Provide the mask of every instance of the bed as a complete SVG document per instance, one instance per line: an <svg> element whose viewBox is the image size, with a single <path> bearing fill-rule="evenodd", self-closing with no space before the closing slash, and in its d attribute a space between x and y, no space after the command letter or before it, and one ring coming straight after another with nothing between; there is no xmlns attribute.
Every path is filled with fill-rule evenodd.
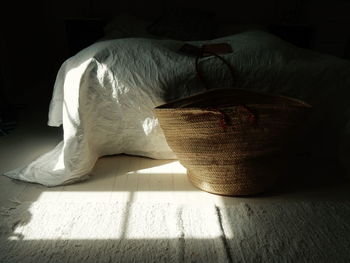
<svg viewBox="0 0 350 263"><path fill-rule="evenodd" d="M56 127L63 126L64 134L63 140L52 150L25 166L5 173L7 177L49 186L63 185L87 179L98 158L106 155L125 154L135 155L158 159L176 159L175 155L168 146L158 122L153 113L154 107L171 100L194 94L204 89L196 77L193 58L179 52L179 48L186 43L198 46L211 43L229 43L234 51L223 56L235 68L237 75L237 87L275 94L286 95L306 101L313 106L313 112L305 130L305 135L300 138L299 152L327 158L335 158L346 167L350 164L350 104L348 100L350 96L350 65L349 61L297 47L263 30L249 26L223 36L206 40L192 40L188 41L163 37L156 37L147 31L130 34L115 29L118 21L106 28L109 34L68 59L63 63L57 75L50 105L48 125ZM208 57L200 61L211 84L218 87L231 87L231 76L220 62L212 57Z"/></svg>

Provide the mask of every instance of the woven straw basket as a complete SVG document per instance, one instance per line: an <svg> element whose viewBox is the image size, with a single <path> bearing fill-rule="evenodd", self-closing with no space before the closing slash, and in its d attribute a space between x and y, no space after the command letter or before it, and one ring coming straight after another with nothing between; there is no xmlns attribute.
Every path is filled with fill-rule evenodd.
<svg viewBox="0 0 350 263"><path fill-rule="evenodd" d="M273 187L279 175L282 175L285 169L289 144L298 134L312 107L301 101L287 97L263 94L241 89L214 89L156 107L154 111L170 147L174 151L182 165L187 168L189 180L197 187L208 192L224 195L250 195L264 192Z"/></svg>

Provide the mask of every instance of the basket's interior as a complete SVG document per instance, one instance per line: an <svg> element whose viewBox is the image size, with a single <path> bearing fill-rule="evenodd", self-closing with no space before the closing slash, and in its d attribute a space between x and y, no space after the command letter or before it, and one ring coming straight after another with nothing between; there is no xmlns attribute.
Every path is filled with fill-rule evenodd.
<svg viewBox="0 0 350 263"><path fill-rule="evenodd" d="M283 105L301 107L311 107L311 106L303 102L296 99L287 97L260 93L246 90L238 89L214 89L197 94L170 102L157 107L156 109L177 108L209 107L220 107L240 105L259 104L268 104Z"/></svg>

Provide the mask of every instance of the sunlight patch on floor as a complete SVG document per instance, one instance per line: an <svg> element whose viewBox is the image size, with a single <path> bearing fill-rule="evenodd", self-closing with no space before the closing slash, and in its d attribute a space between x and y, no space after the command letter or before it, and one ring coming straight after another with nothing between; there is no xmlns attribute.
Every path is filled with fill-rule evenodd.
<svg viewBox="0 0 350 263"><path fill-rule="evenodd" d="M193 206L189 207L181 205L169 204L159 204L121 203L117 202L113 203L72 203L39 202L31 204L27 207L22 207L22 212L16 220L14 229L8 237L8 240L115 240L127 239L134 240L167 239L180 238L186 228L186 237L193 239L204 239L220 237L220 230L216 210L213 205Z"/></svg>
<svg viewBox="0 0 350 263"><path fill-rule="evenodd" d="M157 166L130 172L131 173L136 172L134 173L141 174L182 174L186 174L187 171L185 167L181 165L178 161L177 161L166 164Z"/></svg>
<svg viewBox="0 0 350 263"><path fill-rule="evenodd" d="M120 172L120 166L116 166L115 174L111 168L109 173L97 173L88 181L65 186L60 189L48 188L43 190L37 198L33 208L29 207L25 224L18 224L15 230L9 239L14 240L22 240L91 239L98 240L127 238L132 239L142 239L177 238L178 230L174 229L167 233L152 231L152 222L146 222L147 211L145 211L145 217L141 216L143 212L127 209L128 204L148 205L157 205L161 206L169 204L176 205L207 204L213 204L213 200L220 202L221 197L207 193L196 188L189 182L185 168L177 161L155 166L156 161L146 159L134 158L129 164L122 162L124 166L124 172ZM187 234L193 238L207 238L203 229ZM169 216L164 223L172 225L173 216ZM41 203L44 207L44 211L38 209ZM93 206L99 207L98 211L94 210ZM134 220L131 228L131 220ZM134 223L140 220L140 224ZM100 207L105 207L102 211ZM159 218L158 222L163 222Z"/></svg>

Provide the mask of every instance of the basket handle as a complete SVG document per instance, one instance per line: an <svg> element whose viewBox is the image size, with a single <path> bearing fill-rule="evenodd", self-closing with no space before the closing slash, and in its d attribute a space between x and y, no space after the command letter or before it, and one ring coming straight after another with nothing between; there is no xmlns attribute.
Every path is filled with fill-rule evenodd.
<svg viewBox="0 0 350 263"><path fill-rule="evenodd" d="M215 109L210 109L212 110L220 113L221 117L219 121L219 125L222 127L225 132L227 128L227 127L232 125L230 118L226 113L221 110L217 108ZM206 90L210 90L206 84L202 74L199 68L199 59L204 57L204 53L202 49L201 52L196 56L195 65L197 75L199 79L205 88ZM236 82L235 74L233 69L229 62L226 60L221 56L214 52L210 51L205 51L206 54L210 54L219 59L227 66L231 74L233 82L234 86ZM240 105L238 106L241 110L242 109L248 113L248 119L250 123L254 124L256 121L256 117L255 115L249 108L244 105Z"/></svg>
<svg viewBox="0 0 350 263"><path fill-rule="evenodd" d="M199 64L199 60L204 57L204 54L203 49L196 57L195 63L195 67L197 75L200 81L205 88L206 90L210 90L207 84L206 83L205 79L203 76L202 72L200 71ZM236 79L233 67L232 67L228 61L221 56L214 52L210 51L205 51L205 54L209 54L221 60L228 68L230 72L232 77L233 85L234 86L236 82Z"/></svg>

